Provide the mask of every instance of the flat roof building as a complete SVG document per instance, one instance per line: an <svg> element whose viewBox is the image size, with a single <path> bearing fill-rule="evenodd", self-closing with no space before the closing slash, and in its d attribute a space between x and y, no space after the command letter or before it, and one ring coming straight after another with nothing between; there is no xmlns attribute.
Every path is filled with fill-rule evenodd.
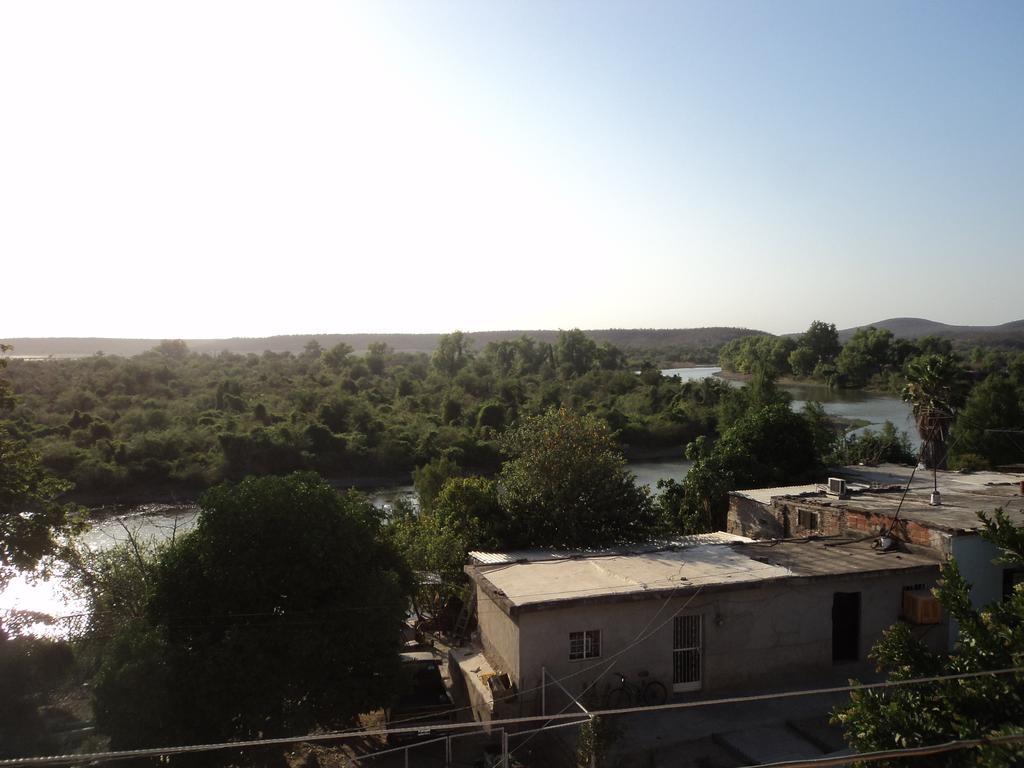
<svg viewBox="0 0 1024 768"><path fill-rule="evenodd" d="M600 704L618 673L633 681L647 679L660 681L670 693L754 689L801 680L833 680L872 672L864 656L885 629L905 614L904 592L915 591L925 595L938 576L939 559L933 552L880 551L867 541L854 539L760 542L718 532L650 546L593 552L472 552L466 570L475 585L478 607L479 653L486 662L487 675L506 673L520 695L504 714L538 712L541 683L557 678L571 694ZM918 633L937 648L945 648L946 632L922 621Z"/></svg>
<svg viewBox="0 0 1024 768"><path fill-rule="evenodd" d="M827 485L731 491L726 530L759 539L819 536L878 536L883 530L913 551L931 551L944 560L955 557L966 580L972 584L971 598L976 608L1003 598L1024 573L998 564L999 549L978 535L984 526L977 513L1003 508L1014 523L1024 526L1024 474L1003 472L964 473L944 471L934 472L888 463L877 467L848 466L833 471L834 477L844 480L845 494L828 493Z"/></svg>

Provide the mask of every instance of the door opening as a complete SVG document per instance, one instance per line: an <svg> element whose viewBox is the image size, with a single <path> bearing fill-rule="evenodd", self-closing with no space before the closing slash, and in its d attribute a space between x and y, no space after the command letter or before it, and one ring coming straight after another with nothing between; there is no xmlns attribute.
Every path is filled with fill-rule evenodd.
<svg viewBox="0 0 1024 768"><path fill-rule="evenodd" d="M833 662L857 661L859 657L860 633L860 606L861 592L834 593L832 611L832 650Z"/></svg>
<svg viewBox="0 0 1024 768"><path fill-rule="evenodd" d="M698 614L677 616L674 620L673 643L673 692L680 692L701 690L702 684L702 616Z"/></svg>

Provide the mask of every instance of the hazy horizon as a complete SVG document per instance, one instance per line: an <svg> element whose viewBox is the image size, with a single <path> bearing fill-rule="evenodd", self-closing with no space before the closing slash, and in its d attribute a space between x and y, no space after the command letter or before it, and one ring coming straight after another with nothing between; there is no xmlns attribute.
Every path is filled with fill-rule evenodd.
<svg viewBox="0 0 1024 768"><path fill-rule="evenodd" d="M1 336L6 337L221 338L322 333L440 333L454 329L669 328L736 326L781 333L798 332L817 318L846 328L891 317L923 317L958 326L1006 323L1024 283L1024 103L1020 96L1024 5L1007 1L973 5L938 2L823 4L808 2L483 3L312 2L299 5L262 2L10 2L0 5L0 168Z"/></svg>
<svg viewBox="0 0 1024 768"><path fill-rule="evenodd" d="M64 334L48 336L2 336L0 341L23 338L40 340L53 339L87 339L161 342L169 340L201 341L214 341L236 339L240 340L285 337L350 336L423 336L448 334L457 331L473 335L477 334L520 333L528 335L532 333L550 333L571 329L575 327L557 328L453 328L441 330L407 331L374 331L370 330L354 331L341 330L276 333L256 336L252 334L225 336L83 336ZM643 327L629 328L618 326L599 328L581 328L585 332L624 331L675 331L698 330L706 328L730 328L764 332L765 328L750 326L717 326L699 325L684 327ZM953 327L973 327L967 324L950 323L930 318L891 317L878 319L844 328L838 327L839 331L862 327L891 320L923 320ZM799 334L807 328L801 328L768 333L778 335ZM992 327L1018 321L1024 318L1012 318L986 326L972 326L977 327ZM819 318L828 323L828 319Z"/></svg>

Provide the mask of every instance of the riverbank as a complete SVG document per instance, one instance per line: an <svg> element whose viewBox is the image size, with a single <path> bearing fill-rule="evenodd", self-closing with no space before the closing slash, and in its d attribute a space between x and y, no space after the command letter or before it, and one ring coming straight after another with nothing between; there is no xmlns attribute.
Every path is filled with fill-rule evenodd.
<svg viewBox="0 0 1024 768"><path fill-rule="evenodd" d="M872 394L891 396L897 396L897 394L887 387L879 385L870 385L863 387L831 387L823 380L809 377L801 378L790 376L781 376L773 380L775 384L782 387L803 387L827 389L832 392L864 392ZM727 381L746 384L753 380L753 374L749 374L723 370L712 375Z"/></svg>
<svg viewBox="0 0 1024 768"><path fill-rule="evenodd" d="M81 491L73 490L63 495L60 500L89 508L91 517L94 511L153 505L184 506L196 504L204 492L213 486L177 485L164 483L140 485L122 489L101 491L97 489ZM409 471L368 475L341 475L324 479L338 490L356 489L363 492L389 488L396 488L412 485L412 476Z"/></svg>

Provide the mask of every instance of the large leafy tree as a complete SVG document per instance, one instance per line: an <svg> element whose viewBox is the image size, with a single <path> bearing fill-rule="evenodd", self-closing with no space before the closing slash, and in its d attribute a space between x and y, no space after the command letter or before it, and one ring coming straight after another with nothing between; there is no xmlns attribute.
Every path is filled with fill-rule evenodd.
<svg viewBox="0 0 1024 768"><path fill-rule="evenodd" d="M461 597L466 580L463 570L469 550L501 548L503 524L493 480L481 477L450 477L433 497L429 507L422 506L423 492L419 511L409 506L398 504L386 532L413 569L430 574L431 578L420 579L416 604L417 610L424 609L435 615L444 610L452 597Z"/></svg>
<svg viewBox="0 0 1024 768"><path fill-rule="evenodd" d="M142 618L128 622L113 641L105 643L95 691L97 723L116 747L152 746L157 743L254 737L343 725L358 713L386 703L395 681L399 633L411 588L411 576L393 548L385 541L378 513L363 496L340 495L313 473L246 479L234 486L222 485L203 495L197 528L160 554L152 569Z"/></svg>
<svg viewBox="0 0 1024 768"><path fill-rule="evenodd" d="M469 363L473 356L472 348L473 344L472 339L460 331L456 330L450 334L442 334L431 360L432 366L438 371L448 378L452 378L464 367Z"/></svg>
<svg viewBox="0 0 1024 768"><path fill-rule="evenodd" d="M72 484L52 477L41 464L39 455L22 441L11 436L2 420L6 412L13 407L15 400L10 384L0 375L0 591L17 571L34 571L42 560L57 553L62 537L72 531L78 522L74 507L59 502L59 496L70 488ZM7 362L2 355L11 348L7 345L0 345L0 372ZM5 631L0 619L0 638Z"/></svg>
<svg viewBox="0 0 1024 768"><path fill-rule="evenodd" d="M922 443L922 459L928 469L946 469L948 461L947 443L956 412L964 404L969 386L966 373L954 356L946 354L926 354L913 359L906 366L907 383L902 394L903 399L911 404Z"/></svg>
<svg viewBox="0 0 1024 768"><path fill-rule="evenodd" d="M788 404L774 403L750 409L725 431L710 450L702 437L687 446L687 456L695 462L682 484L682 493L676 495L680 504L668 514L676 528L685 532L700 532L723 528L728 490L761 486L779 486L813 479L821 469L821 458L818 452L818 440L811 422L805 415L792 412Z"/></svg>
<svg viewBox="0 0 1024 768"><path fill-rule="evenodd" d="M962 464L968 461L977 461L989 467L1024 461L1024 385L1003 374L993 373L972 389L963 408L957 415L953 428L952 452L955 459Z"/></svg>
<svg viewBox="0 0 1024 768"><path fill-rule="evenodd" d="M59 501L59 497L71 484L54 478L42 466L39 455L23 442L11 436L4 423L0 420L0 591L6 588L11 578L20 571L35 573L41 563L60 553L64 537L75 529L78 519L74 508ZM22 623L36 619L13 611L0 616L0 703L0 758L30 754L48 744L33 695L42 687L35 670L58 646L26 637L15 637ZM5 417L16 402L10 383L0 375L0 419ZM3 356L11 347L0 343L0 371L7 365Z"/></svg>
<svg viewBox="0 0 1024 768"><path fill-rule="evenodd" d="M855 387L865 386L873 377L887 371L894 363L893 342L893 335L889 330L872 327L858 329L843 347L836 358L835 363L839 382L844 386Z"/></svg>
<svg viewBox="0 0 1024 768"><path fill-rule="evenodd" d="M577 414L564 409L552 409L541 415L530 417L503 436L502 448L510 458L503 466L498 478L499 503L506 525L505 546L543 546L576 547L601 546L645 538L651 533L655 518L650 496L646 488L637 485L606 424L593 416Z"/></svg>
<svg viewBox="0 0 1024 768"><path fill-rule="evenodd" d="M789 356L789 363L795 375L808 375L815 371L820 366L830 364L840 352L841 346L839 342L836 325L817 320L812 322L807 331L800 337L797 347Z"/></svg>
<svg viewBox="0 0 1024 768"><path fill-rule="evenodd" d="M848 742L859 751L921 746L1020 731L1024 720L1024 675L1010 674L852 692L849 705L834 712L834 719L843 725ZM870 656L891 680L970 673L1024 666L1024 585L1018 585L1006 599L978 610L971 606L970 587L953 561L943 566L941 579L935 593L943 608L958 626L958 637L952 654L935 652L917 638L908 624L899 623L889 628ZM981 515L986 527L982 535L1002 548L1002 564L1024 567L1024 530L1014 525L1001 509L991 517ZM929 758L931 766L1018 766L1024 764L1024 750L1018 746L963 751ZM917 765L917 761L892 761L890 765Z"/></svg>

